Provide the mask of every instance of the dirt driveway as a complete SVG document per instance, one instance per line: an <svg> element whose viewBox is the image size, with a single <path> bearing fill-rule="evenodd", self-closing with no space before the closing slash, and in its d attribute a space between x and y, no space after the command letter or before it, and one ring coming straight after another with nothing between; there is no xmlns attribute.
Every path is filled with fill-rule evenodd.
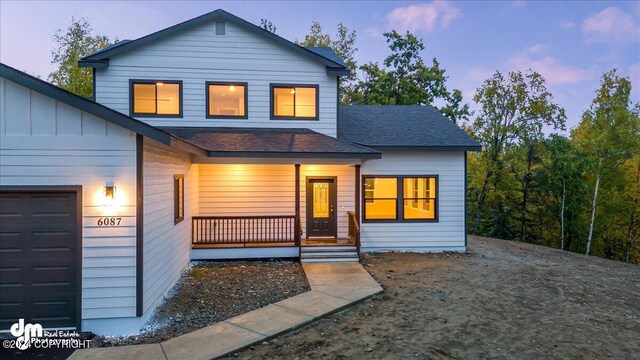
<svg viewBox="0 0 640 360"><path fill-rule="evenodd" d="M490 239L469 237L469 254L411 254L391 253L366 256L364 264L386 291L374 299L298 331L244 351L229 357L243 359L270 358L303 359L383 359L432 358L439 359L504 358L533 359L548 358L625 359L640 358L640 268L633 265L526 244Z"/></svg>

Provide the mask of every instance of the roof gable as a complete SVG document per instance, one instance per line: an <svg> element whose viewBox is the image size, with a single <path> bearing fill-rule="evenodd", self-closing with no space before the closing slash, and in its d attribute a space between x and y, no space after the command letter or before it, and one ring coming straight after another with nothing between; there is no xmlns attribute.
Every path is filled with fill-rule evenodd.
<svg viewBox="0 0 640 360"><path fill-rule="evenodd" d="M310 48L305 48L238 17L221 9L219 9L153 33L134 40L124 40L79 60L78 65L82 67L107 68L109 65L109 58L156 41L165 37L185 31L201 25L219 20L227 21L268 39L295 52L305 56L326 66L328 75L337 76L342 76L350 74L350 70L337 56L333 50L314 50Z"/></svg>
<svg viewBox="0 0 640 360"><path fill-rule="evenodd" d="M382 150L417 151L481 151L481 145L432 106L406 105L339 105L338 137L347 141Z"/></svg>
<svg viewBox="0 0 640 360"><path fill-rule="evenodd" d="M113 123L134 132L168 145L171 144L171 135L157 128L135 119L88 99L79 96L18 70L4 64L0 63L0 77L8 80L30 89L85 112Z"/></svg>

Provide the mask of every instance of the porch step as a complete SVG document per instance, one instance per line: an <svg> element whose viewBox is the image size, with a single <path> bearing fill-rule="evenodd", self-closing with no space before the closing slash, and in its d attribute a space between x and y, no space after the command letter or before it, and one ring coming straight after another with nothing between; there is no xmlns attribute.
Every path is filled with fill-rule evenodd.
<svg viewBox="0 0 640 360"><path fill-rule="evenodd" d="M300 261L304 263L309 262L359 262L356 246L307 246L301 248L300 257Z"/></svg>

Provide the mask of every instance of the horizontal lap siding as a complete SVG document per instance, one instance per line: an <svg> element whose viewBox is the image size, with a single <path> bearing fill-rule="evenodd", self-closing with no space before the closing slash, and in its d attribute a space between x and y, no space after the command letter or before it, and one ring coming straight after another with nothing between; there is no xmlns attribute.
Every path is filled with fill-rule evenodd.
<svg viewBox="0 0 640 360"><path fill-rule="evenodd" d="M367 223L363 221L361 231L362 247L371 249L380 248L424 248L463 247L465 242L464 225L464 152L444 153L383 153L382 159L366 161L362 167L362 175L439 175L439 209L439 221L435 223L413 223L409 222L395 223Z"/></svg>
<svg viewBox="0 0 640 360"><path fill-rule="evenodd" d="M295 169L293 165L223 164L200 164L200 213L204 216L248 216L271 215L295 215ZM355 166L327 165L301 165L300 187L301 211L302 227L306 237L306 182L307 176L338 176L338 195L338 236L345 238L348 234L348 224L347 211L354 211L355 183Z"/></svg>
<svg viewBox="0 0 640 360"><path fill-rule="evenodd" d="M82 320L116 317L134 317L136 280L135 235L136 162L135 135L131 132L2 78L0 85L0 185L39 185L44 186L67 185L82 185L83 192L82 227L83 236L82 293ZM102 207L103 189L107 181L116 184L117 208L107 211ZM105 216L117 216L123 218L119 227L97 227L98 219Z"/></svg>
<svg viewBox="0 0 640 360"><path fill-rule="evenodd" d="M188 263L191 240L191 217L198 214L198 165L192 165L190 155L173 149L149 139L144 139L144 166L143 170L144 196L144 254L143 287L144 291L143 308L145 314L168 291ZM184 174L184 219L181 223L174 225L174 201L173 180L175 174Z"/></svg>
<svg viewBox="0 0 640 360"><path fill-rule="evenodd" d="M243 127L307 128L336 137L336 105L337 101L336 78L327 76L325 66L306 56L301 55L274 42L227 22L226 26L227 36L216 36L213 23L203 25L189 31L171 36L144 47L117 56L110 60L109 69L96 71L97 84L96 93L97 101L123 113L129 113L129 79L183 80L183 118L140 118L156 126L206 126ZM319 121L270 120L270 83L319 84ZM205 114L205 81L248 82L248 119L206 119Z"/></svg>

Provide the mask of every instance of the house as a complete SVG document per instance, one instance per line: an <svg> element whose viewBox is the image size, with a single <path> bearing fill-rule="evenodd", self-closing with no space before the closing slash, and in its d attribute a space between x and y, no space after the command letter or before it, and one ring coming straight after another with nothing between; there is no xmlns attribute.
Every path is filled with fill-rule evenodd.
<svg viewBox="0 0 640 360"><path fill-rule="evenodd" d="M132 41L123 41L82 59L79 65L94 69L94 100L81 98L3 64L0 68L0 286L0 329L8 329L18 316L41 323L45 328L72 328L104 334L137 333L191 259L213 259L294 257L306 261L357 261L359 252L392 250L413 251L465 251L466 152L479 150L481 146L434 109L427 106L338 106L339 77L349 74L349 67L329 48L303 48L224 11L218 10Z"/></svg>

